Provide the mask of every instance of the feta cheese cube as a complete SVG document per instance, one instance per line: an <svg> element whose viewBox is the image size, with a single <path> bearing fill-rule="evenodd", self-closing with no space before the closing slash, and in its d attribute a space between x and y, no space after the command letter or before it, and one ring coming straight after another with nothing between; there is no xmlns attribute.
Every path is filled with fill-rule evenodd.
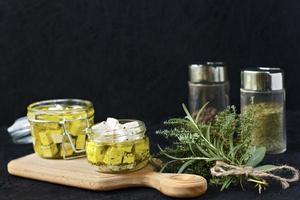
<svg viewBox="0 0 300 200"><path fill-rule="evenodd" d="M120 165L122 162L123 155L123 151L122 151L116 147L109 147L107 150L103 160L104 163L108 165Z"/></svg>
<svg viewBox="0 0 300 200"><path fill-rule="evenodd" d="M103 146L96 145L94 142L87 142L86 149L86 154L88 161L89 161L94 164L98 164L103 162L103 159L105 155L105 150L107 149Z"/></svg>
<svg viewBox="0 0 300 200"><path fill-rule="evenodd" d="M33 138L34 149L35 153L36 153L41 156L43 156L43 153L41 148L41 144L38 140L34 139Z"/></svg>
<svg viewBox="0 0 300 200"><path fill-rule="evenodd" d="M52 142L51 136L50 136L48 131L42 131L40 132L39 133L39 137L42 145L43 145L47 146L51 144Z"/></svg>
<svg viewBox="0 0 300 200"><path fill-rule="evenodd" d="M117 145L117 148L121 150L122 151L131 153L130 152L132 151L133 147L133 143L129 143L123 142L125 143L121 143Z"/></svg>
<svg viewBox="0 0 300 200"><path fill-rule="evenodd" d="M131 164L135 162L135 156L134 155L130 153L131 154L128 154L124 155L123 159L123 163L130 164Z"/></svg>
<svg viewBox="0 0 300 200"><path fill-rule="evenodd" d="M60 155L62 156L66 155L64 156L71 156L73 153L74 152L72 147L70 143L63 143L62 145L61 143L61 148Z"/></svg>
<svg viewBox="0 0 300 200"><path fill-rule="evenodd" d="M60 131L62 132L62 128L60 124L56 123L50 123L48 124L47 124L45 128L48 130L57 131L57 132Z"/></svg>
<svg viewBox="0 0 300 200"><path fill-rule="evenodd" d="M117 119L113 118L107 118L106 122L109 128L112 130L116 129L118 124L119 124L119 121Z"/></svg>
<svg viewBox="0 0 300 200"><path fill-rule="evenodd" d="M142 139L140 140L135 142L135 146L134 147L135 151L136 159L141 160L146 160L149 155L149 140L147 139Z"/></svg>
<svg viewBox="0 0 300 200"><path fill-rule="evenodd" d="M136 128L140 126L138 122L139 121L133 121L131 122L130 122L123 124L123 128L124 126L126 130L127 129Z"/></svg>
<svg viewBox="0 0 300 200"><path fill-rule="evenodd" d="M61 129L57 130L55 130L49 131L49 134L53 142L57 144L58 143L62 143L63 141L63 133Z"/></svg>
<svg viewBox="0 0 300 200"><path fill-rule="evenodd" d="M41 147L42 155L45 157L53 157L57 154L58 150L57 146L55 145L57 144L53 144L46 146L42 145Z"/></svg>
<svg viewBox="0 0 300 200"><path fill-rule="evenodd" d="M76 143L76 149L84 149L85 148L86 136L85 134L80 134L77 136Z"/></svg>
<svg viewBox="0 0 300 200"><path fill-rule="evenodd" d="M98 133L102 133L110 130L110 128L105 121L103 122L102 122L93 126L92 127L93 132Z"/></svg>
<svg viewBox="0 0 300 200"><path fill-rule="evenodd" d="M68 130L71 135L76 136L83 133L85 129L87 126L86 121L82 120L75 120L77 121L70 122L69 125Z"/></svg>

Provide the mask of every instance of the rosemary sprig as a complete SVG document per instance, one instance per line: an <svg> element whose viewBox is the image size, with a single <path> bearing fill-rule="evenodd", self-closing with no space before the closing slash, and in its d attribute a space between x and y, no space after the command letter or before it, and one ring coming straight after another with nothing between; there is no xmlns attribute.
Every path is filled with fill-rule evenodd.
<svg viewBox="0 0 300 200"><path fill-rule="evenodd" d="M170 119L164 123L172 128L158 131L156 133L165 137L174 139L173 146L163 149L158 145L160 151L159 158L163 160L164 164L161 169L162 172L192 173L202 175L209 179L211 184L221 185L221 191L228 188L233 184L241 183L246 178L243 176L234 176L214 177L210 175L209 169L214 165L216 161L222 161L228 164L238 166L248 166L255 167L262 161L265 155L265 148L256 148L250 147L251 139L251 132L255 125L253 115L253 111L249 110L241 115L237 113L234 106L228 107L225 111L221 112L209 123L199 121L204 112L206 104L199 112L194 120L185 105L183 104L183 109L186 115L184 118L178 118ZM262 177L248 176L245 180L255 183L260 191L268 185Z"/></svg>

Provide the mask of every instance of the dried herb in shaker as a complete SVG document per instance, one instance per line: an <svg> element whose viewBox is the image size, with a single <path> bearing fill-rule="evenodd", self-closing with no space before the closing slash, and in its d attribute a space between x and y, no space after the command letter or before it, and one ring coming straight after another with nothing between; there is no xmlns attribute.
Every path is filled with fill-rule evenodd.
<svg viewBox="0 0 300 200"><path fill-rule="evenodd" d="M285 149L285 139L282 133L283 128L283 121L284 119L283 114L284 110L282 105L276 103L268 102L263 102L265 103L250 104L244 107L242 112L248 112L249 108L253 111L254 115L254 119L255 127L252 132L252 138L251 138L253 146L262 147L266 147L269 153L276 152L281 149Z"/></svg>

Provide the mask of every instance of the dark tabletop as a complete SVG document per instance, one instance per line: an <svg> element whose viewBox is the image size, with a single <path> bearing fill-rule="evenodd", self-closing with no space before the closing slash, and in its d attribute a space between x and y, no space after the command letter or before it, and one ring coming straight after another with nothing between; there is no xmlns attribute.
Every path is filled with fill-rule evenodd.
<svg viewBox="0 0 300 200"><path fill-rule="evenodd" d="M106 192L97 192L64 186L38 181L12 176L7 173L7 163L11 160L33 152L31 145L21 145L13 144L6 131L6 127L2 126L0 130L0 199L28 199L32 200L39 199L45 200L76 199L98 199L105 200L105 199L116 200L125 199L123 200L140 199L171 199L150 188L132 188ZM300 195L300 184L298 183L290 185L292 186L285 190L281 189L278 183L272 183L268 189L259 195L257 191L248 185L247 190L243 191L239 186L234 187L224 192L219 192L219 188L212 187L210 186L206 194L198 198L203 200L208 199L223 199L270 199L274 200L279 199L299 199ZM288 164L300 169L300 148L299 144L300 138L300 112L289 112L287 122L288 149L286 153L278 155L268 155L264 161L265 163L280 164ZM149 134L152 142L152 148L155 152L155 144L159 143L163 143L162 139L155 136L155 130L160 125L152 125L148 123Z"/></svg>

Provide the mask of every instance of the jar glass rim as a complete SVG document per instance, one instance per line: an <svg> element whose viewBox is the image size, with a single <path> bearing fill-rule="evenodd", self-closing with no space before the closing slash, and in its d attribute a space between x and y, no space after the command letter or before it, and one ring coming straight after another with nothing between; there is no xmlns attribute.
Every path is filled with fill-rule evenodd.
<svg viewBox="0 0 300 200"><path fill-rule="evenodd" d="M78 112L87 111L91 108L93 107L93 105L91 101L79 99L52 99L50 100L44 100L35 102L30 104L27 108L28 111L35 112L41 112L57 114L64 113L67 111L63 110L42 110L41 111L40 106L47 105L79 105L83 107L74 108L74 109L70 111L74 112Z"/></svg>

